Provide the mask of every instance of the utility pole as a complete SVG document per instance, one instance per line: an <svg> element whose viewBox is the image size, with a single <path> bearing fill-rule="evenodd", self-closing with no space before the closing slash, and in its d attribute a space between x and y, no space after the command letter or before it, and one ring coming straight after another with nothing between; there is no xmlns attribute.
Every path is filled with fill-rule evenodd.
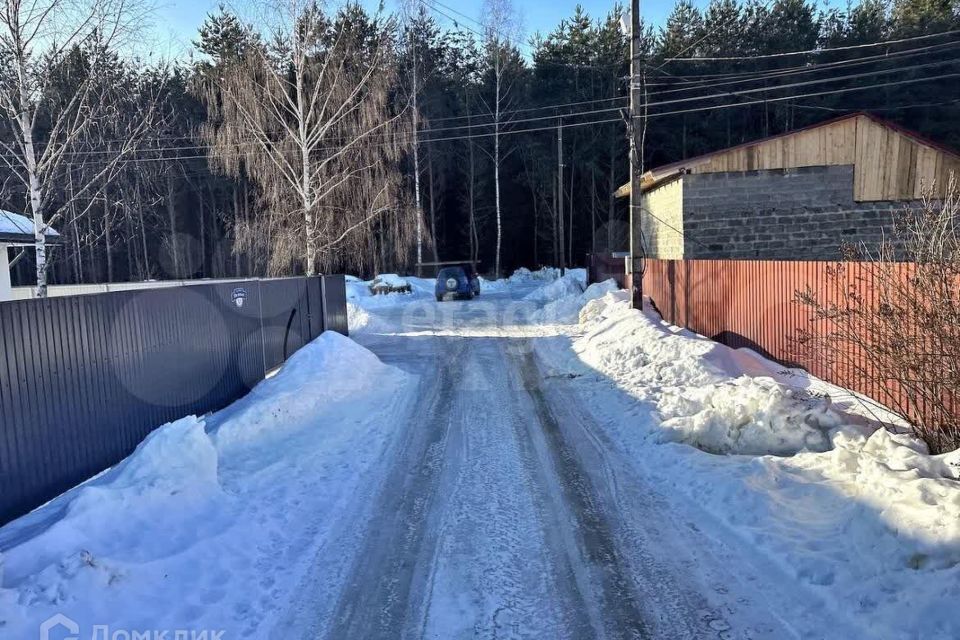
<svg viewBox="0 0 960 640"><path fill-rule="evenodd" d="M563 180L563 155L562 118L558 119L557 134L558 164L558 220L560 240L559 247L559 254L561 277L565 272L565 264L566 260L565 251L565 236L563 206L564 199Z"/></svg>
<svg viewBox="0 0 960 640"><path fill-rule="evenodd" d="M630 263L628 271L631 277L631 295L633 307L642 310L642 281L644 261L644 251L642 233L642 198L643 150L637 139L641 134L639 129L646 126L645 105L643 105L644 114L641 118L639 113L645 97L641 86L640 57L642 52L640 10L640 0L631 0L630 23L630 77L629 81L630 99L630 107L628 131L629 138L630 182L629 209L629 239Z"/></svg>

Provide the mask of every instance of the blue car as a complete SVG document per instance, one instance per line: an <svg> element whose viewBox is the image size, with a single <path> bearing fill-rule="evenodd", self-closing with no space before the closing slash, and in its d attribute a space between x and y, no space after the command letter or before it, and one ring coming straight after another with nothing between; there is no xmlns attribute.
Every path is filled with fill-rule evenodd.
<svg viewBox="0 0 960 640"><path fill-rule="evenodd" d="M471 299L478 293L479 281L477 277L471 278L462 266L442 268L436 277L435 290L436 300L440 302L446 298L463 299Z"/></svg>

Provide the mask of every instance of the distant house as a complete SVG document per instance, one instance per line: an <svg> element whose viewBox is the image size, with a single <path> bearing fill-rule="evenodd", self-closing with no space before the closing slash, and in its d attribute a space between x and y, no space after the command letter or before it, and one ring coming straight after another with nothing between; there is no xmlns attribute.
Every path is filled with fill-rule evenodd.
<svg viewBox="0 0 960 640"><path fill-rule="evenodd" d="M641 222L647 256L656 258L835 259L843 242L877 243L891 229L894 212L918 201L924 188L933 185L942 194L953 171L960 177L960 155L890 122L867 113L855 113L797 130L652 169L643 175L644 206ZM629 196L629 183L617 190L617 196Z"/></svg>
<svg viewBox="0 0 960 640"><path fill-rule="evenodd" d="M6 211L0 209L0 301L11 300L12 292L10 278L9 251L10 247L31 246L34 242L34 224L32 220L22 215ZM59 242L59 234L51 227L47 227L44 233L49 243L53 244Z"/></svg>

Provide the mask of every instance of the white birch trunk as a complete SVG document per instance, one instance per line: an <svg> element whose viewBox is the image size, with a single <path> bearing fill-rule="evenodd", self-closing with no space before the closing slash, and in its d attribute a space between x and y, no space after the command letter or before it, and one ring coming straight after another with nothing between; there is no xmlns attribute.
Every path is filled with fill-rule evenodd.
<svg viewBox="0 0 960 640"><path fill-rule="evenodd" d="M420 184L419 144L418 139L418 94L419 90L417 70L416 49L414 44L413 77L413 110L412 114L413 122L413 148L416 230L416 249L417 271L418 275L422 275L423 240L422 219L423 221Z"/></svg>
<svg viewBox="0 0 960 640"><path fill-rule="evenodd" d="M32 124L32 119L27 111L23 110L20 115L20 126L23 138L24 156L28 178L29 199L34 227L34 235L36 270L36 298L47 298L47 262L45 234L45 226L42 209L42 196L33 137ZM26 102L25 87L21 87L22 99Z"/></svg>
<svg viewBox="0 0 960 640"><path fill-rule="evenodd" d="M500 101L501 79L499 65L499 51L498 56L495 94L494 145L495 199L496 233L495 276L499 280L501 272L501 254L502 232L500 188L500 140L499 136L500 128Z"/></svg>

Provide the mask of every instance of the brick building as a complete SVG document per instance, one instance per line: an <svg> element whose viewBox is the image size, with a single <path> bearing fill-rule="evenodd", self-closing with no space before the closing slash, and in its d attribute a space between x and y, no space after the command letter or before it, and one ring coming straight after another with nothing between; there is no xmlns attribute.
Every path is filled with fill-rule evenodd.
<svg viewBox="0 0 960 640"><path fill-rule="evenodd" d="M828 260L838 258L840 246L846 242L875 244L892 229L894 215L908 206L916 206L925 188L934 187L941 195L954 171L960 180L960 156L899 126L866 113L855 113L799 130L707 154L651 170L643 175L643 210L640 222L648 257L665 259L732 258ZM629 196L629 183L617 191L617 196Z"/></svg>

